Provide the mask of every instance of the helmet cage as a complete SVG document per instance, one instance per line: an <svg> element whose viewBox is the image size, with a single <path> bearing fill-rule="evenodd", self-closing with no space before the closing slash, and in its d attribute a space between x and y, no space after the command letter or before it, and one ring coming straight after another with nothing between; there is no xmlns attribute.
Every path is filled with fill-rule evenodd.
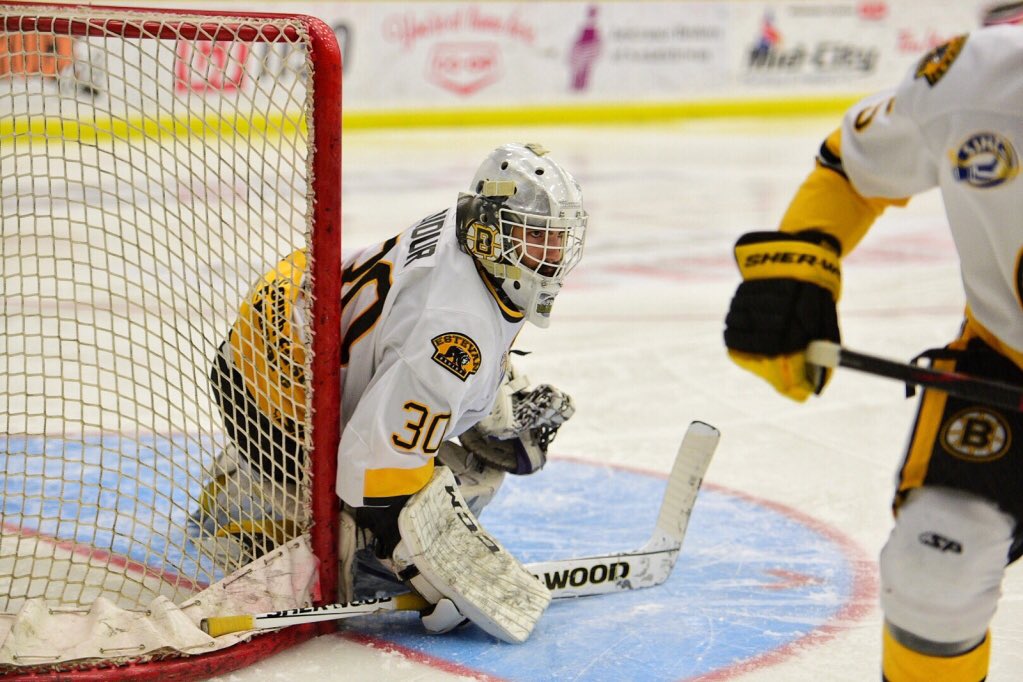
<svg viewBox="0 0 1023 682"><path fill-rule="evenodd" d="M498 212L503 244L501 256L510 264L531 272L543 279L551 281L560 285L582 256L587 216L581 209L571 217L555 217L518 211L503 207Z"/></svg>

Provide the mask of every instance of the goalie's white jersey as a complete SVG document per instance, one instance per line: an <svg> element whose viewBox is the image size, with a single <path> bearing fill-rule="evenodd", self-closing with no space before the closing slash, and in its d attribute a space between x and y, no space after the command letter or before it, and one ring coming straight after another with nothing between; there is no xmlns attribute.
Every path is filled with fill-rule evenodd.
<svg viewBox="0 0 1023 682"><path fill-rule="evenodd" d="M459 249L455 233L455 208L428 216L392 239L345 255L342 288L342 409L337 492L351 506L387 507L420 490L432 477L434 456L443 441L457 436L490 413L508 362L507 353L525 318L494 286L472 256ZM260 411L285 433L293 434L304 416L305 392L303 366L307 336L300 301L308 284L306 252L300 250L288 256L263 277L243 305L230 337L234 361Z"/></svg>
<svg viewBox="0 0 1023 682"><path fill-rule="evenodd" d="M524 321L524 316L500 295L474 258L460 249L455 236L455 207L427 217L393 239L345 257L343 296L342 436L339 455L338 495L352 506L379 506L392 498L417 492L431 479L434 456L442 441L459 435L489 413L508 362L508 352Z"/></svg>
<svg viewBox="0 0 1023 682"><path fill-rule="evenodd" d="M1023 350L1023 261L1023 180L1019 176L1023 136L1023 26L1002 26L982 29L955 39L926 55L895 90L869 98L850 109L841 128L841 167L862 197L899 198L940 186L952 233L960 258L969 315L983 337L1020 361Z"/></svg>

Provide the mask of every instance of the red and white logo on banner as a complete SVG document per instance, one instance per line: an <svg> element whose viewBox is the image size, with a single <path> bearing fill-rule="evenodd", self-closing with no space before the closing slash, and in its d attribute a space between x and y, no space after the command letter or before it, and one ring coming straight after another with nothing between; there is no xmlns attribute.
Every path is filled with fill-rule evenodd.
<svg viewBox="0 0 1023 682"><path fill-rule="evenodd" d="M427 62L427 76L430 81L446 89L461 95L469 95L489 85L500 78L502 71L500 47L495 43L476 42L449 42L436 44L432 49Z"/></svg>
<svg viewBox="0 0 1023 682"><path fill-rule="evenodd" d="M864 20L880 21L887 17L889 10L888 3L884 0L862 0L857 7L857 12L859 17Z"/></svg>

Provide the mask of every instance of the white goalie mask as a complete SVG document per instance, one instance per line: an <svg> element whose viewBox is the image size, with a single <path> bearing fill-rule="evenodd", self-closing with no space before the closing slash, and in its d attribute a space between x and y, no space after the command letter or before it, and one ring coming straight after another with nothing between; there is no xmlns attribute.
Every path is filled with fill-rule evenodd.
<svg viewBox="0 0 1023 682"><path fill-rule="evenodd" d="M587 221L580 186L571 174L547 156L547 150L535 144L506 144L493 151L478 169L470 187L472 194L481 201L474 202L475 215L465 222L460 237L463 247L480 261L483 267L498 279L505 294L525 315L526 320L540 327L548 327L553 303L568 273L579 261L582 255Z"/></svg>

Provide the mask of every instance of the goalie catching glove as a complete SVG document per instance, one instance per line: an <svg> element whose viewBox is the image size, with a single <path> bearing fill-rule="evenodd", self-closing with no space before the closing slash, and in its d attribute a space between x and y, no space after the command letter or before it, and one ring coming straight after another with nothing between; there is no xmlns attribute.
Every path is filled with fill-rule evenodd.
<svg viewBox="0 0 1023 682"><path fill-rule="evenodd" d="M445 632L468 620L496 638L509 643L520 643L526 640L550 602L551 594L548 589L484 530L467 506L449 469L438 465L426 486L410 498L399 515L398 524L401 539L392 556L392 568L401 579L434 606L422 616L423 625L432 632Z"/></svg>
<svg viewBox="0 0 1023 682"><path fill-rule="evenodd" d="M463 446L482 461L503 471L519 475L530 474L541 469L546 463L547 451L559 428L574 414L575 408L569 395L548 384L542 384L532 389L528 388L528 378L515 372L511 364L499 388L493 409L489 415L458 438Z"/></svg>
<svg viewBox="0 0 1023 682"><path fill-rule="evenodd" d="M794 400L803 401L812 393L821 393L832 371L807 364L805 356L806 345L815 340L840 341L836 304L841 289L840 246L835 238L820 232L808 231L795 234L779 232L753 232L742 236L736 243L735 256L743 280L733 297L725 322L724 340L731 358L735 363L768 381L777 391Z"/></svg>

